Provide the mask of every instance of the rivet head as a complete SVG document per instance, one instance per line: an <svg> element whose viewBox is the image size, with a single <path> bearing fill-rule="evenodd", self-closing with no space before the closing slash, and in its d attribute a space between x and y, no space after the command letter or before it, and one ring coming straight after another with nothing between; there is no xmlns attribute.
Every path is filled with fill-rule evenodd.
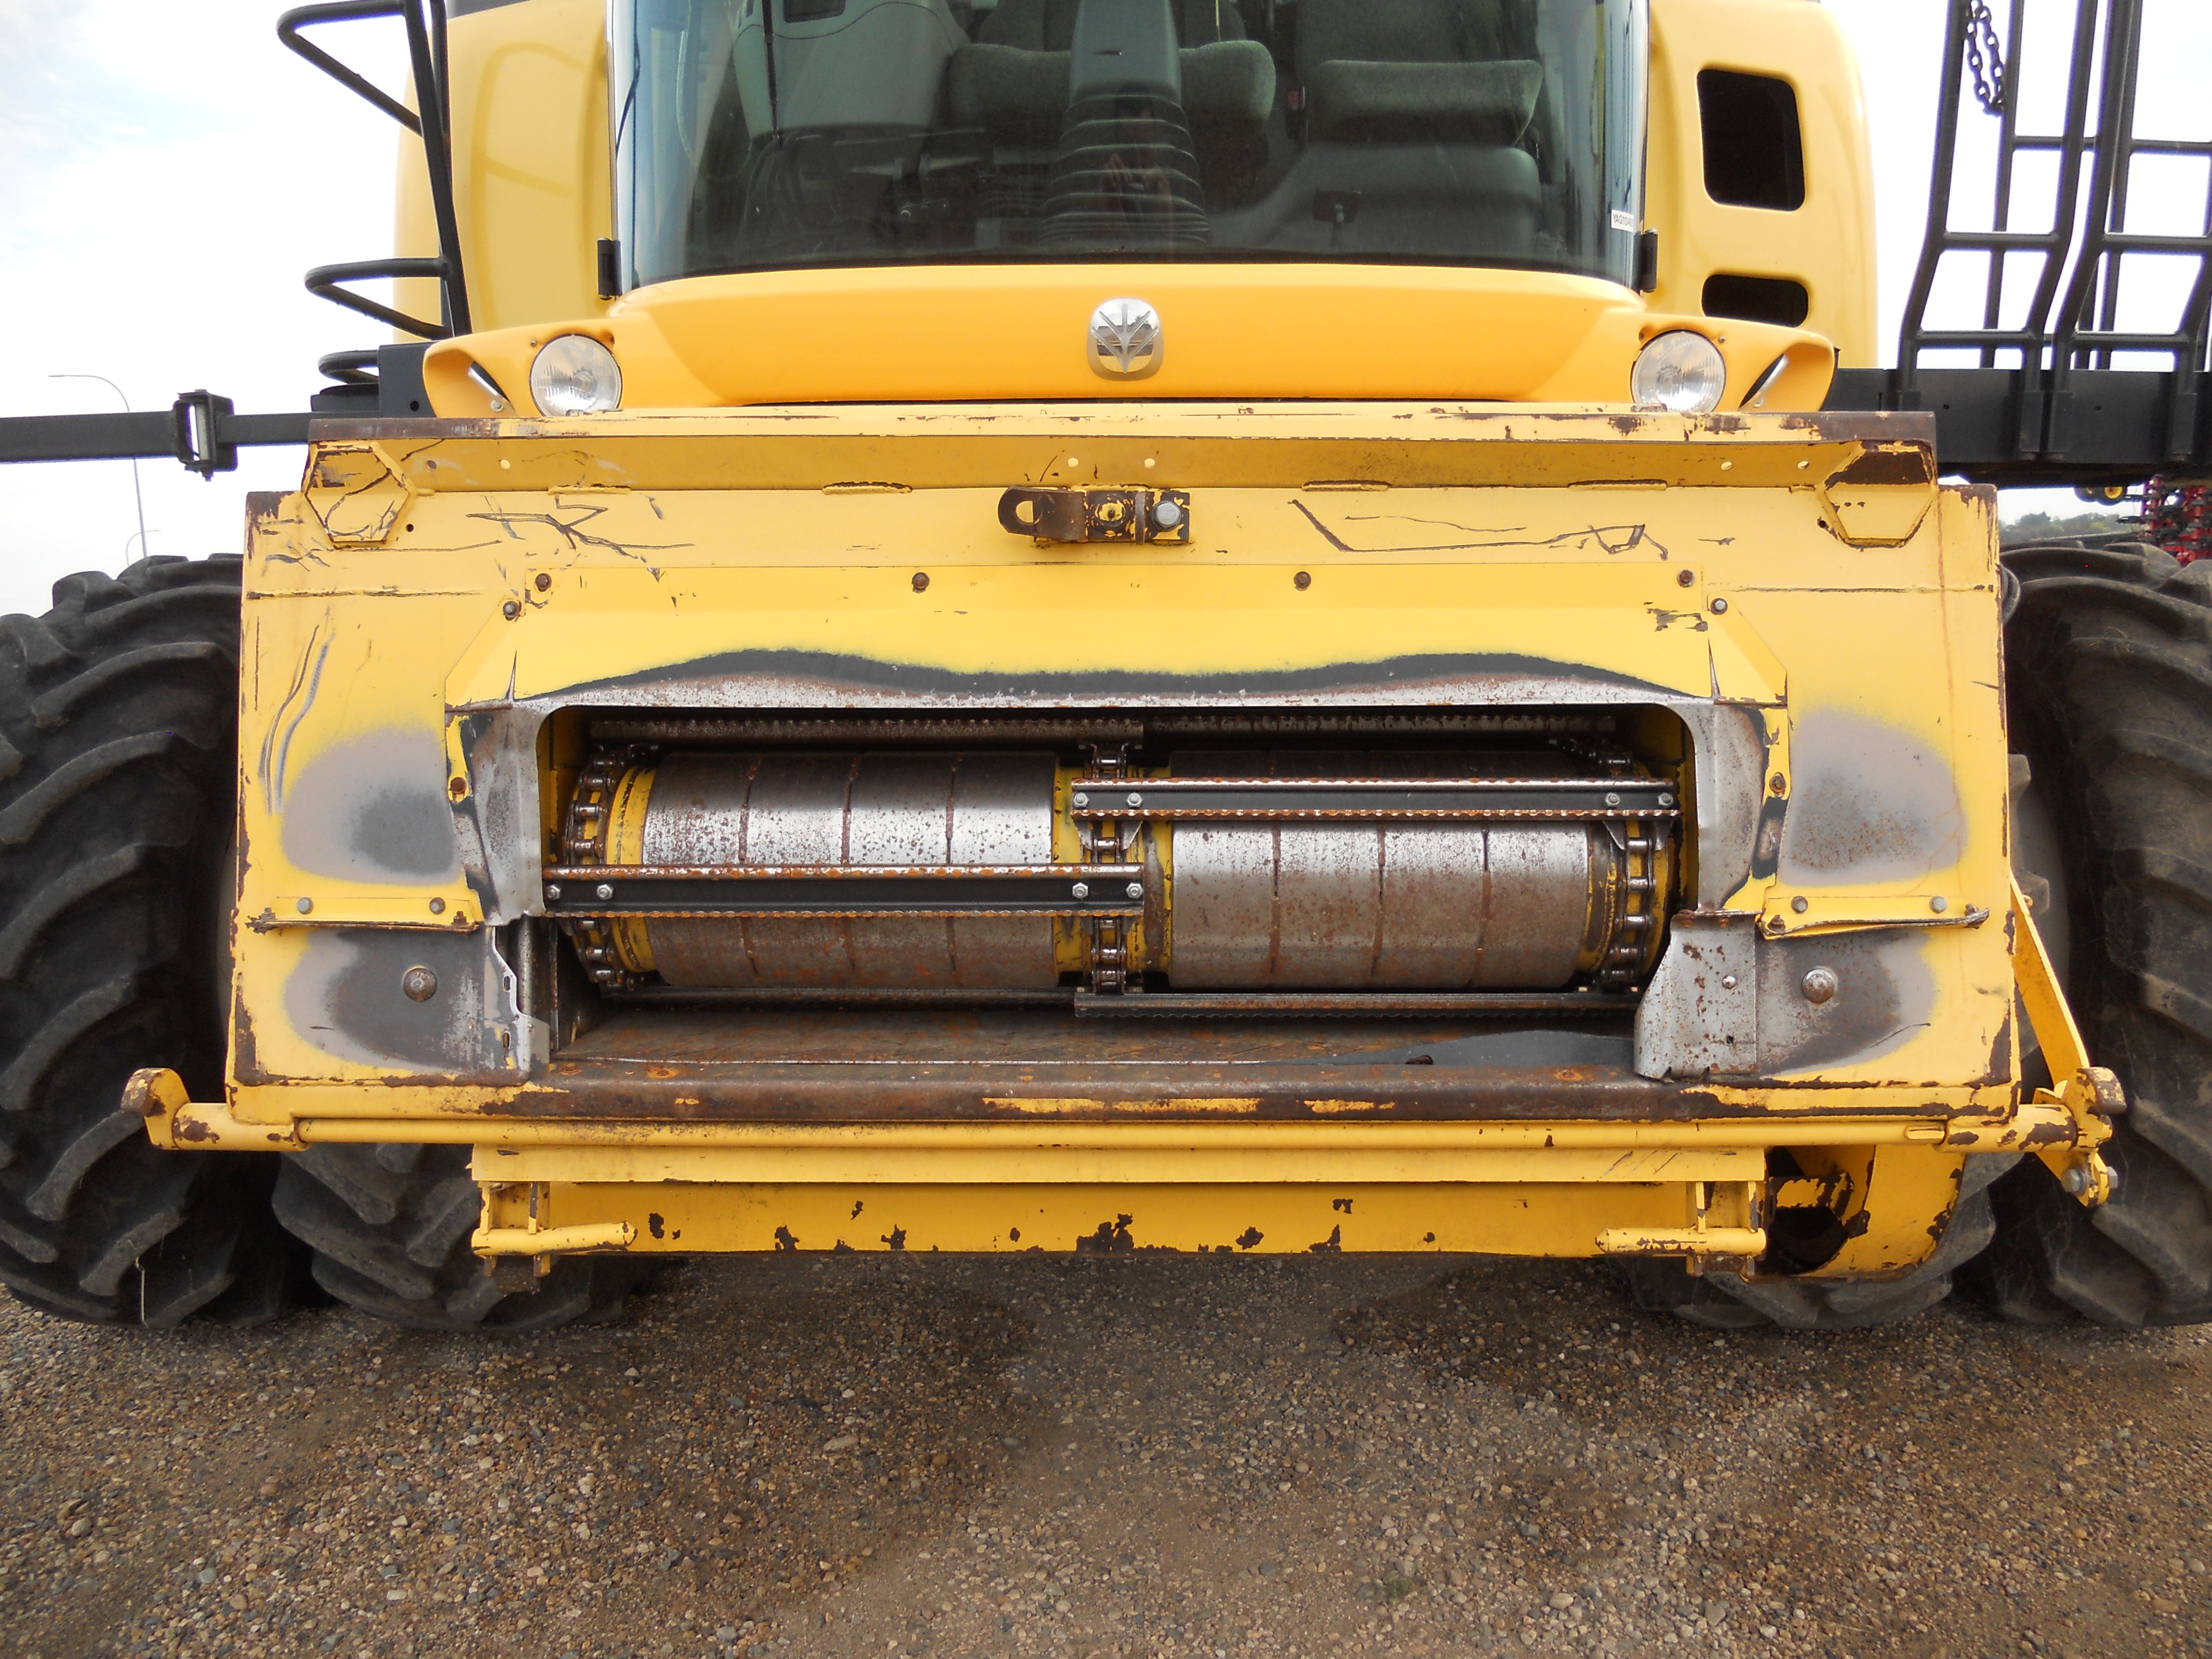
<svg viewBox="0 0 2212 1659"><path fill-rule="evenodd" d="M1662 807L1672 807L1675 803L1675 796L1670 792L1662 792L1657 797L1657 804Z"/></svg>
<svg viewBox="0 0 2212 1659"><path fill-rule="evenodd" d="M1737 988L1740 981L1738 976L1734 975L1728 975L1723 976L1721 984L1723 990L1732 990Z"/></svg>
<svg viewBox="0 0 2212 1659"><path fill-rule="evenodd" d="M1771 775L1769 781L1770 793L1778 796L1787 793L1787 780L1784 775L1778 772Z"/></svg>
<svg viewBox="0 0 2212 1659"><path fill-rule="evenodd" d="M911 585L913 591L919 592L925 592L929 586L931 579L926 572L916 572L912 575Z"/></svg>
<svg viewBox="0 0 2212 1659"><path fill-rule="evenodd" d="M1809 909L1809 901L1806 896L1800 895L1792 897L1790 903L1792 912L1802 915Z"/></svg>
<svg viewBox="0 0 2212 1659"><path fill-rule="evenodd" d="M1078 808L1088 807L1089 803L1089 798L1086 793L1077 793L1072 798L1073 805Z"/></svg>
<svg viewBox="0 0 2212 1659"><path fill-rule="evenodd" d="M435 995L438 988L438 980L434 971L428 967L417 965L409 968L402 976L401 988L404 994L409 999L419 1003L427 1001Z"/></svg>
<svg viewBox="0 0 2212 1659"><path fill-rule="evenodd" d="M1294 587L1301 592L1310 588L1312 578L1309 572L1300 571L1295 574L1293 579Z"/></svg>
<svg viewBox="0 0 2212 1659"><path fill-rule="evenodd" d="M1711 601L1711 609L1716 614L1724 614L1729 609L1729 601L1724 598L1716 598Z"/></svg>
<svg viewBox="0 0 2212 1659"><path fill-rule="evenodd" d="M1686 568L1678 572L1676 579L1679 585L1684 587L1693 586L1696 580L1695 572L1691 569Z"/></svg>
<svg viewBox="0 0 2212 1659"><path fill-rule="evenodd" d="M1133 881L1128 884L1125 890L1127 897L1133 900L1142 899L1145 889L1140 882Z"/></svg>
<svg viewBox="0 0 2212 1659"><path fill-rule="evenodd" d="M1609 792L1604 796L1604 804L1608 807L1618 807L1620 804L1620 797L1618 793Z"/></svg>
<svg viewBox="0 0 2212 1659"><path fill-rule="evenodd" d="M313 908L313 901L308 897L301 896L295 901L295 909L299 915L310 915Z"/></svg>
<svg viewBox="0 0 2212 1659"><path fill-rule="evenodd" d="M1087 883L1079 881L1073 884L1072 891L1074 897L1079 900L1087 899L1090 895L1090 889Z"/></svg>
<svg viewBox="0 0 2212 1659"><path fill-rule="evenodd" d="M1948 898L1940 895L1930 898L1929 909L1936 914L1943 914L1948 909Z"/></svg>
<svg viewBox="0 0 2212 1659"><path fill-rule="evenodd" d="M603 902L611 900L614 896L614 888L611 884L602 883L597 885L595 891L597 898Z"/></svg>
<svg viewBox="0 0 2212 1659"><path fill-rule="evenodd" d="M441 897L433 897L428 902L428 909L432 915L442 915L447 908L445 900Z"/></svg>
<svg viewBox="0 0 2212 1659"><path fill-rule="evenodd" d="M1815 1005L1825 1004L1835 996L1839 988L1839 981L1834 971L1827 967L1817 967L1806 973L1802 984L1802 994L1808 1001Z"/></svg>
<svg viewBox="0 0 2212 1659"><path fill-rule="evenodd" d="M1127 798L1127 805L1133 808L1142 806L1143 799L1141 793L1135 792L1131 792Z"/></svg>
<svg viewBox="0 0 2212 1659"><path fill-rule="evenodd" d="M533 585L538 592L549 592L553 581L550 574L541 572L535 576Z"/></svg>
<svg viewBox="0 0 2212 1659"><path fill-rule="evenodd" d="M502 603L501 613L506 619L513 620L519 616L521 607L519 602L512 599Z"/></svg>

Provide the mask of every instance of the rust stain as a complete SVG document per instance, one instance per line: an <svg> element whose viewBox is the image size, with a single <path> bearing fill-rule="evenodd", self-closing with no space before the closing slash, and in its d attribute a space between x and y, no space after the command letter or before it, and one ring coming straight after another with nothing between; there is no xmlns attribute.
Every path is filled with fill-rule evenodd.
<svg viewBox="0 0 2212 1659"><path fill-rule="evenodd" d="M1154 1115L1194 1113L1244 1115L1257 1113L1261 1103L1257 1097L1137 1100L1111 1103L1115 1115ZM1011 1109L1029 1115L1059 1115L1103 1112L1109 1103L1092 1098L985 1097L985 1106Z"/></svg>

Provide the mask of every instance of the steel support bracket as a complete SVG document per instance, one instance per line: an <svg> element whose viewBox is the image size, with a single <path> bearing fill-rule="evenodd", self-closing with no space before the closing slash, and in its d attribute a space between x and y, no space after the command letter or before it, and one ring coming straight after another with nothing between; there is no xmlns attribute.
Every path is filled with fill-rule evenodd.
<svg viewBox="0 0 2212 1659"><path fill-rule="evenodd" d="M2030 1147L2069 1193L2087 1207L2099 1206L2110 1200L2118 1184L2114 1172L2098 1150L2112 1136L2112 1118L2127 1109L2124 1091L2112 1070L2093 1065L2016 879L2010 888L2010 922L2015 982L2021 1006L2039 1040L2057 1089L2036 1089L2028 1098L2033 1105L2059 1108L2071 1122L2071 1139Z"/></svg>
<svg viewBox="0 0 2212 1659"><path fill-rule="evenodd" d="M239 1151L297 1152L306 1148L292 1124L243 1123L222 1103L192 1102L183 1079L173 1069L145 1068L134 1073L126 1084L118 1108L123 1114L144 1120L149 1139L158 1148L173 1151Z"/></svg>
<svg viewBox="0 0 2212 1659"><path fill-rule="evenodd" d="M1766 1249L1769 1237L1761 1222L1762 1183L1703 1182L1692 1182L1693 1224L1685 1229L1607 1228L1599 1233L1595 1244L1601 1255L1682 1258L1693 1276L1717 1270L1748 1274ZM1721 1222L1716 1212L1724 1212L1729 1219Z"/></svg>
<svg viewBox="0 0 2212 1659"><path fill-rule="evenodd" d="M549 1273L556 1258L563 1255L627 1251L638 1237L635 1228L626 1219L550 1227L540 1224L547 1197L545 1183L538 1182L495 1182L481 1183L482 1218L471 1240L471 1251L486 1260L486 1269L510 1290L536 1290L535 1281Z"/></svg>
<svg viewBox="0 0 2212 1659"><path fill-rule="evenodd" d="M1005 490L999 505L999 521L1008 532L1046 542L1085 543L1188 544L1191 536L1188 493L1175 490L1017 487Z"/></svg>

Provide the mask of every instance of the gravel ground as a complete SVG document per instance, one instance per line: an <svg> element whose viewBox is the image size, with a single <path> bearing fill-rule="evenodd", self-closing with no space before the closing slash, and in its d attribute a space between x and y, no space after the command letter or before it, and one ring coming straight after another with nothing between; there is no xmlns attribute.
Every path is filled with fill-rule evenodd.
<svg viewBox="0 0 2212 1659"><path fill-rule="evenodd" d="M1606 1271L1581 1264L1359 1260L840 1257L710 1261L674 1267L623 1323L511 1341L413 1334L327 1308L259 1332L157 1334L70 1327L0 1302L0 1655L541 1655L551 1659L1054 1655L1331 1656L1343 1652L1991 1656L2212 1654L2212 1345L2193 1330L2130 1336L2007 1328L1963 1306L1872 1334L1714 1335L1637 1313Z"/></svg>

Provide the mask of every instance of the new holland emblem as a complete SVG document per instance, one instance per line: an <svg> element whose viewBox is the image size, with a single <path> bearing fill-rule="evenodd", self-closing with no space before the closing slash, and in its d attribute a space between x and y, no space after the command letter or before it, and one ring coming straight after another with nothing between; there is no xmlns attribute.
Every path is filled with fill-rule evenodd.
<svg viewBox="0 0 2212 1659"><path fill-rule="evenodd" d="M1116 380L1133 380L1149 376L1159 368L1164 346L1160 319L1153 306L1139 298L1123 297L1107 300L1094 310L1088 332L1090 363L1100 375Z"/></svg>

